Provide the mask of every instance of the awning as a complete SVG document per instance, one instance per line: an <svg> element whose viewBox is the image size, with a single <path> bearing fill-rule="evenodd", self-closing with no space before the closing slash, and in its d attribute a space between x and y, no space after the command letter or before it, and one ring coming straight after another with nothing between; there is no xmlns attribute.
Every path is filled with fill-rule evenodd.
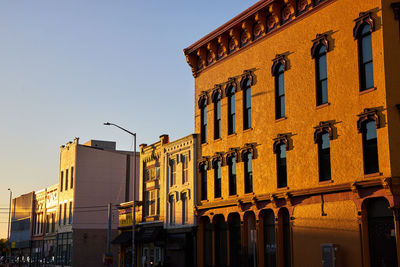
<svg viewBox="0 0 400 267"><path fill-rule="evenodd" d="M130 231L126 231L122 232L110 243L115 244L127 244L132 242L132 232Z"/></svg>
<svg viewBox="0 0 400 267"><path fill-rule="evenodd" d="M146 228L142 228L139 232L135 237L135 240L143 242L150 242L154 241L158 238L161 231L162 231L162 227L150 227Z"/></svg>

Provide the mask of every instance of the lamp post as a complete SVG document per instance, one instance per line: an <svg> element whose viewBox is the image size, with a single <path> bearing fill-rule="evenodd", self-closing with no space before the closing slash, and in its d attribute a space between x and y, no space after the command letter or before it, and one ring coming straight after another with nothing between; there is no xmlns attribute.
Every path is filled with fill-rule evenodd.
<svg viewBox="0 0 400 267"><path fill-rule="evenodd" d="M7 240L7 247L9 250L9 261L11 257L11 251L10 234L10 228L11 212L12 195L12 191L9 187L8 190L10 192L9 207L9 214L8 223Z"/></svg>
<svg viewBox="0 0 400 267"><path fill-rule="evenodd" d="M132 210L132 267L135 267L135 192L136 172L136 133L133 133L116 124L108 122L104 123L104 125L110 126L114 126L126 132L134 137L134 171L132 187L132 195L133 199Z"/></svg>

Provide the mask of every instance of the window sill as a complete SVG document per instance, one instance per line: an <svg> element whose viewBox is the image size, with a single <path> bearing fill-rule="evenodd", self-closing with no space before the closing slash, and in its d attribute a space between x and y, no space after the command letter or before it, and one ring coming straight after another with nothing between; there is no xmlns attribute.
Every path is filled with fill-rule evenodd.
<svg viewBox="0 0 400 267"><path fill-rule="evenodd" d="M217 142L222 141L222 139L221 137L213 140L215 141L213 142Z"/></svg>
<svg viewBox="0 0 400 267"><path fill-rule="evenodd" d="M334 182L333 180L327 180L325 181L319 181L319 184L322 185L330 184Z"/></svg>
<svg viewBox="0 0 400 267"><path fill-rule="evenodd" d="M364 178L378 177L383 175L383 173L379 172L375 172L377 173L365 174L364 173Z"/></svg>
<svg viewBox="0 0 400 267"><path fill-rule="evenodd" d="M231 198L236 198L240 195L237 194L233 194L235 195L229 195L228 198L233 199Z"/></svg>
<svg viewBox="0 0 400 267"><path fill-rule="evenodd" d="M209 200L200 200L201 205L202 204L205 204L209 202Z"/></svg>
<svg viewBox="0 0 400 267"><path fill-rule="evenodd" d="M370 88L359 92L359 95L363 95L373 91L377 90L377 87L372 87L374 88Z"/></svg>
<svg viewBox="0 0 400 267"><path fill-rule="evenodd" d="M278 122L286 120L287 118L285 115L284 117L276 119L275 118L275 122Z"/></svg>
<svg viewBox="0 0 400 267"><path fill-rule="evenodd" d="M218 197L213 199L215 200L213 201L219 201L223 200L223 197Z"/></svg>
<svg viewBox="0 0 400 267"><path fill-rule="evenodd" d="M316 106L316 110L321 109L330 105L330 102L329 102Z"/></svg>
<svg viewBox="0 0 400 267"><path fill-rule="evenodd" d="M208 142L204 142L206 143L201 143L202 146L208 145Z"/></svg>
<svg viewBox="0 0 400 267"><path fill-rule="evenodd" d="M289 189L289 187L287 186L285 187L280 187L276 189L279 191L285 191Z"/></svg>
<svg viewBox="0 0 400 267"><path fill-rule="evenodd" d="M236 132L229 134L229 132L227 137L229 137L227 138L237 136L237 133Z"/></svg>
<svg viewBox="0 0 400 267"><path fill-rule="evenodd" d="M254 129L252 127L244 130L243 129L244 134L246 132L252 131Z"/></svg>
<svg viewBox="0 0 400 267"><path fill-rule="evenodd" d="M250 192L248 193L244 193L244 196L253 196L256 194L254 192Z"/></svg>

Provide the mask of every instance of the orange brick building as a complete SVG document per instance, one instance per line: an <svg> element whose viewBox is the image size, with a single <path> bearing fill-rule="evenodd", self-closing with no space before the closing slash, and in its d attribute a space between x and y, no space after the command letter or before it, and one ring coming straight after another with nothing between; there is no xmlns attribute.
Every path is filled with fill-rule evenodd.
<svg viewBox="0 0 400 267"><path fill-rule="evenodd" d="M400 254L399 212L400 144L400 45L399 2L392 0L262 0L184 50L188 62L195 78L195 132L201 136L201 156L198 161L196 214L198 218L197 253L198 266L366 266L397 266Z"/></svg>

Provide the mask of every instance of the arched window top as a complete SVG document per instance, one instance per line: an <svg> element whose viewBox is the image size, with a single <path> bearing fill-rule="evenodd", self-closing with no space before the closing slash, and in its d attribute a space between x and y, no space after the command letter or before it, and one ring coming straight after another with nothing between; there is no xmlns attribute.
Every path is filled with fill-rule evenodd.
<svg viewBox="0 0 400 267"><path fill-rule="evenodd" d="M329 50L329 42L327 38L327 34L317 34L315 39L311 41L313 42L313 44L311 50L311 54L312 58L315 58L324 54L328 52Z"/></svg>
<svg viewBox="0 0 400 267"><path fill-rule="evenodd" d="M371 33L375 30L375 25L374 21L370 12L362 12L357 19L354 20L356 24L354 28L353 29L353 35L354 39L358 39L364 35Z"/></svg>
<svg viewBox="0 0 400 267"><path fill-rule="evenodd" d="M274 60L273 58L273 64L271 68L271 72L272 76L275 76L281 72L286 71L287 69L287 60L285 59L285 55L281 54L277 54L275 58Z"/></svg>
<svg viewBox="0 0 400 267"><path fill-rule="evenodd" d="M212 158L212 167L214 168L218 167L218 163L220 167L224 165L223 162L223 153L219 152L217 152Z"/></svg>
<svg viewBox="0 0 400 267"><path fill-rule="evenodd" d="M378 109L380 108L366 108L362 113L358 115L359 119L358 118L357 124L358 132L361 133L362 133L365 126L365 123L372 121L375 121L376 127L377 129L383 127L383 123L382 116L383 118L382 111Z"/></svg>
<svg viewBox="0 0 400 267"><path fill-rule="evenodd" d="M276 154L279 153L279 149L280 145L284 144L286 148L286 150L291 150L292 146L292 140L291 138L292 134L290 133L286 134L278 134L278 136L272 140L274 140L273 148L273 152Z"/></svg>
<svg viewBox="0 0 400 267"><path fill-rule="evenodd" d="M240 150L236 148L232 148L226 153L225 158L226 156L226 161L229 162L230 162L232 158L235 158L236 161L240 160L239 159L239 151L237 150Z"/></svg>
<svg viewBox="0 0 400 267"><path fill-rule="evenodd" d="M198 106L200 109L206 107L208 101L208 97L207 94L202 94L204 95L201 95L198 101Z"/></svg>
<svg viewBox="0 0 400 267"><path fill-rule="evenodd" d="M220 86L216 86L213 91L211 97L213 102L215 103L219 101L220 99L221 101L222 95L222 91Z"/></svg>
<svg viewBox="0 0 400 267"><path fill-rule="evenodd" d="M225 88L225 95L229 96L234 94L237 90L237 83L236 78L229 78L227 84Z"/></svg>
<svg viewBox="0 0 400 267"><path fill-rule="evenodd" d="M314 127L315 130L314 135L314 143L317 144L320 140L322 134L327 133L329 134L329 139L332 140L336 138L337 138L337 130L335 126L333 125L337 122L333 121L323 121L319 123L319 125Z"/></svg>
<svg viewBox="0 0 400 267"><path fill-rule="evenodd" d="M243 78L241 82L241 88L242 90L246 90L246 89L250 88L252 83L250 79L246 78Z"/></svg>

